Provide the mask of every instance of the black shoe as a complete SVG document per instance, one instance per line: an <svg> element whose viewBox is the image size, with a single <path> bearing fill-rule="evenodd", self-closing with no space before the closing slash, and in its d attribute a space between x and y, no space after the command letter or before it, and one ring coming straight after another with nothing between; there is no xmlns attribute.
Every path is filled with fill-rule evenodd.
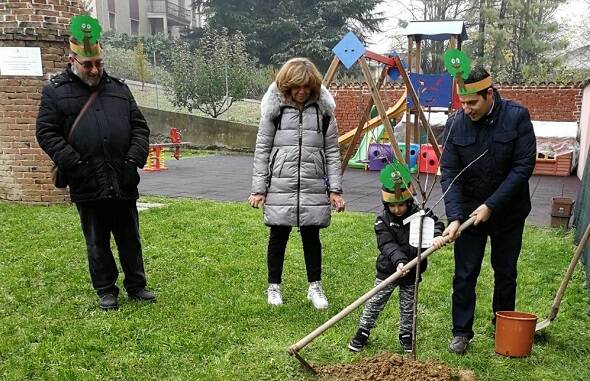
<svg viewBox="0 0 590 381"><path fill-rule="evenodd" d="M412 338L411 334L407 333L403 334L399 334L399 340L403 351L407 353L412 352Z"/></svg>
<svg viewBox="0 0 590 381"><path fill-rule="evenodd" d="M118 302L117 297L113 294L105 294L99 296L99 307L104 310L108 310L117 309L118 307Z"/></svg>
<svg viewBox="0 0 590 381"><path fill-rule="evenodd" d="M359 328L354 337L348 345L348 349L354 352L360 352L366 344L367 342L369 337L370 331L360 328Z"/></svg>
<svg viewBox="0 0 590 381"><path fill-rule="evenodd" d="M452 340L449 345L449 350L454 353L462 355L463 354L467 351L469 344L470 339L464 336L454 336Z"/></svg>
<svg viewBox="0 0 590 381"><path fill-rule="evenodd" d="M135 300L151 302L155 302L156 298L155 294L145 289L140 290L129 293L128 294L129 298Z"/></svg>

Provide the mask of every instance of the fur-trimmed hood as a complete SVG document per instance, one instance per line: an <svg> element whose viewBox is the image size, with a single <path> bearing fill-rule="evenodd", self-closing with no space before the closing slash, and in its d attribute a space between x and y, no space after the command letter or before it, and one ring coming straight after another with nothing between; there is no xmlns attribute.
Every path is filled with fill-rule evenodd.
<svg viewBox="0 0 590 381"><path fill-rule="evenodd" d="M290 105L292 104L285 101L282 96L275 81L269 87L262 99L261 104L261 114L262 118L273 118L280 114L280 107L286 105ZM317 102L322 115L329 115L333 116L336 105L333 97L324 85L321 86L320 96Z"/></svg>

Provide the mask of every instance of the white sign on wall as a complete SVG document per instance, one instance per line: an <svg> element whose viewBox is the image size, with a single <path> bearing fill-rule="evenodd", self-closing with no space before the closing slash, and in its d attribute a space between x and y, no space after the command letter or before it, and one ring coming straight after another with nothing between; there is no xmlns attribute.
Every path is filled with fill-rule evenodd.
<svg viewBox="0 0 590 381"><path fill-rule="evenodd" d="M0 76L42 76L43 72L41 56L41 49L38 47L0 47Z"/></svg>

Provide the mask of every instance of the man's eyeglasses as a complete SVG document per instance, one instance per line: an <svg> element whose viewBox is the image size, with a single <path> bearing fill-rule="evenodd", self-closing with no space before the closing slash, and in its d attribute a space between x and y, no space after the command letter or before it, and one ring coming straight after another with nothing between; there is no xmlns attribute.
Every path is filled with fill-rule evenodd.
<svg viewBox="0 0 590 381"><path fill-rule="evenodd" d="M94 66L98 71L102 68L104 64L102 60L94 61L90 61L80 62L74 55L74 60L80 64L86 71L90 71Z"/></svg>

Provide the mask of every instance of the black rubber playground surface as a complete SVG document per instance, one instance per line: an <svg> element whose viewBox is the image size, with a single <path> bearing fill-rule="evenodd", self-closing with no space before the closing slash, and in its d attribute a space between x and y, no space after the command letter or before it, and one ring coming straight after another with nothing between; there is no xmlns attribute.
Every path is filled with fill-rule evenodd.
<svg viewBox="0 0 590 381"><path fill-rule="evenodd" d="M170 197L200 198L223 201L246 201L250 191L253 156L212 155L206 156L166 161L167 170L155 172L140 171L141 179L139 190L142 195L160 195ZM533 176L530 180L530 186L533 208L528 218L528 222L537 225L549 225L552 197L569 197L576 199L581 181L575 176L564 177L546 176ZM367 212L377 212L381 210L379 172L354 169L346 169L343 184L347 210ZM426 206L431 207L441 198L441 188L437 182ZM442 200L434 209L435 213L440 216L444 216L444 204ZM432 184L433 176L420 174L421 183Z"/></svg>

